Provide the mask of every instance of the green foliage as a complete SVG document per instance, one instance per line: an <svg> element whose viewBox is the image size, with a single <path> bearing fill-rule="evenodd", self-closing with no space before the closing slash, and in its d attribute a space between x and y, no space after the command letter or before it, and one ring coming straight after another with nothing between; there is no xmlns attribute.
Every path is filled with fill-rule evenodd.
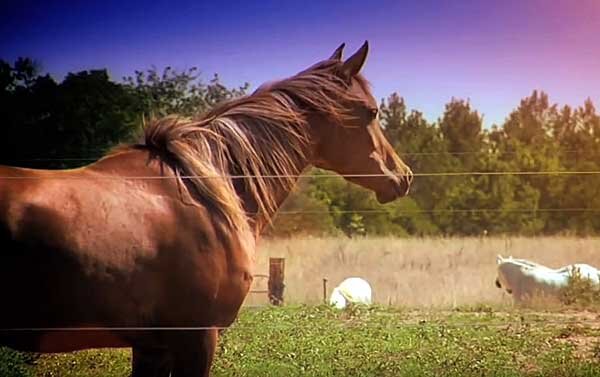
<svg viewBox="0 0 600 377"><path fill-rule="evenodd" d="M138 100L139 112L150 118L174 114L179 114L185 116L192 116L206 112L219 103L245 94L249 86L248 82L239 88L229 89L222 84L216 73L207 85L202 81L195 67L182 72L178 72L170 67L166 67L161 75L155 68L145 71L136 71L134 77L125 77L125 86L133 93Z"/></svg>
<svg viewBox="0 0 600 377"><path fill-rule="evenodd" d="M32 363L33 359L31 355L14 351L8 348L0 347L0 376L7 377L31 377L34 375L28 365Z"/></svg>
<svg viewBox="0 0 600 377"><path fill-rule="evenodd" d="M0 140L0 163L19 166L59 168L82 165L98 157L115 144L130 137L138 116L132 111L136 100L124 87L111 81L106 70L86 71L68 75L62 83L58 84L50 76L38 76L32 61L25 59L18 59L12 67L4 62L0 63L0 74L3 84L0 93L0 115L3 121L0 127L3 134Z"/></svg>
<svg viewBox="0 0 600 377"><path fill-rule="evenodd" d="M589 279L582 277L580 272L578 269L574 269L570 276L568 284L565 288L561 289L560 299L563 304L576 307L580 309L600 309L600 287Z"/></svg>
<svg viewBox="0 0 600 377"><path fill-rule="evenodd" d="M600 138L600 117L589 99L582 106L572 111L567 105L560 112L557 105L551 104L546 93L534 91L531 96L524 98L501 127L483 128L481 116L465 101L453 98L446 106L445 112L437 124L427 122L418 111L408 112L403 98L394 94L381 104L381 120L388 138L412 169L417 173L462 172L484 172L593 171L600 170ZM574 232L583 235L596 235L600 230L599 220L592 208L600 208L600 197L594 193L600 182L596 175L476 175L422 176L415 179L410 196L419 210L414 212L427 219L437 233L448 235L507 234L552 234ZM403 226L411 234L422 234L422 229Z"/></svg>
<svg viewBox="0 0 600 377"><path fill-rule="evenodd" d="M312 213L306 213L305 216L309 216L315 221L326 219L331 220L336 229L340 230L348 236L359 236L368 234L389 235L403 235L407 234L398 218L399 214L394 215L394 211L403 204L399 202L384 206L379 205L371 193L339 177L332 177L330 172L322 171L318 169L312 169L308 174L313 176L301 184L302 190L292 196L290 200L294 201L299 209L309 207L311 201L321 203L320 210ZM306 199L299 201L297 195L301 195Z"/></svg>
<svg viewBox="0 0 600 377"><path fill-rule="evenodd" d="M112 82L106 70L98 70L69 73L62 82L58 83L48 75L42 76L38 74L38 65L29 59L19 59L12 65L0 60L0 115L4 121L0 125L3 136L0 140L0 164L31 167L62 168L84 165L102 156L106 151L120 142L131 141L138 133L144 119L175 113L185 115L206 111L219 102L244 94L248 85L229 90L221 82L216 74L208 84L203 83L193 69L180 73L168 68L160 75L153 69L146 72L137 71L135 78L128 77L124 84Z"/></svg>
<svg viewBox="0 0 600 377"><path fill-rule="evenodd" d="M273 236L286 237L306 235L319 236L325 236L338 235L340 232L336 226L326 204L312 197L308 191L305 189L294 192L285 202L281 209L279 210L273 223L266 231L266 236Z"/></svg>
<svg viewBox="0 0 600 377"><path fill-rule="evenodd" d="M477 153L482 151L483 131L482 118L477 111L472 110L469 103L458 99L452 98L451 102L447 104L442 118L439 122L439 126L443 137L447 144L447 151L456 155L462 166L463 170L470 171L475 170L480 167L478 163Z"/></svg>

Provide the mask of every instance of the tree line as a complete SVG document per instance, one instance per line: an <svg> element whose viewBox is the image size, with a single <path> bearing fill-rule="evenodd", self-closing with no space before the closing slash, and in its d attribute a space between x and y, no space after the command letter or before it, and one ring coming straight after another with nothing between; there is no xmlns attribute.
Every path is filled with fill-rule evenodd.
<svg viewBox="0 0 600 377"><path fill-rule="evenodd" d="M534 90L529 97L523 98L502 124L484 128L482 115L466 100L451 98L439 120L430 123L419 111L408 108L403 97L396 93L381 101L380 120L392 145L417 175L409 197L386 205L379 205L372 194L337 177L321 177L325 173L314 168L308 177L301 179L297 189L287 201L268 231L273 236L305 234L320 235L385 235L404 236L508 234L533 235L563 234L596 235L600 230L600 174L497 174L516 172L588 172L600 170L600 117L590 98L577 108L551 103L546 93ZM20 57L13 64L0 59L0 128L0 164L39 168L69 168L91 163L116 144L134 140L146 119L172 113L191 115L206 111L220 102L246 94L249 84L233 88L223 86L217 74L205 83L197 69L177 71L168 67L161 72L154 69L139 71L117 82L112 80L105 69L70 73L60 82L41 72L35 61Z"/></svg>

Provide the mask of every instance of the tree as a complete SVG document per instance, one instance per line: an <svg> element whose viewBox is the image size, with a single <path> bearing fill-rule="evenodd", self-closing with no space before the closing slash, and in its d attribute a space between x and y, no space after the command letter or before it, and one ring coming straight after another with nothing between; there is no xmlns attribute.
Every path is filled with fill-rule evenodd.
<svg viewBox="0 0 600 377"><path fill-rule="evenodd" d="M8 106L3 107L3 131L5 136L0 143L0 162L4 164L34 167L67 167L85 164L99 156L109 148L130 135L138 118L133 110L134 99L121 85L111 82L105 70L87 71L68 75L62 83L58 84L48 75L39 76L30 59L18 59L12 67L5 62L0 63L3 83L2 102Z"/></svg>
<svg viewBox="0 0 600 377"><path fill-rule="evenodd" d="M450 102L446 104L445 111L439 123L440 130L446 143L448 152L457 158L465 171L471 171L478 169L477 162L478 154L483 151L483 125L482 127L483 118L476 110L472 110L468 101L452 98Z"/></svg>
<svg viewBox="0 0 600 377"><path fill-rule="evenodd" d="M217 74L207 85L203 84L194 69L179 73L167 67L161 76L154 70L136 72L136 79L128 78L125 84L113 82L105 69L71 73L59 84L48 75L39 75L39 65L27 58L18 58L13 65L0 60L0 94L3 138L0 142L0 164L31 167L60 168L84 165L100 157L109 149L120 142L128 141L137 135L145 118L175 113L187 115L205 111L222 101L244 94L248 85L230 90L221 84Z"/></svg>
<svg viewBox="0 0 600 377"><path fill-rule="evenodd" d="M555 137L560 146L560 161L565 170L575 172L596 171L600 170L600 117L597 113L592 101L588 98L583 105L573 110L566 105L561 109L558 121L553 125ZM554 203L561 208L588 209L588 211L578 211L570 212L568 216L555 215L550 217L547 227L547 232L555 232L567 229L573 232L583 235L597 234L600 229L600 220L593 209L600 208L600 198L598 194L600 185L600 177L596 175L571 175L561 179L562 185L554 193Z"/></svg>
<svg viewBox="0 0 600 377"><path fill-rule="evenodd" d="M550 105L548 95L542 91L534 90L530 96L521 100L519 107L510 114L503 126L503 130L507 137L517 140L528 145L544 144L552 135L552 127L557 117L557 105Z"/></svg>
<svg viewBox="0 0 600 377"><path fill-rule="evenodd" d="M222 84L216 73L207 85L202 81L195 67L182 72L178 72L170 67L166 67L160 75L155 68L144 71L135 71L135 76L123 78L126 86L138 99L138 107L137 111L150 118L173 114L178 114L186 116L193 116L207 111L219 103L245 94L249 86L248 82L237 88L229 89Z"/></svg>
<svg viewBox="0 0 600 377"><path fill-rule="evenodd" d="M382 121L382 125L384 129L384 134L393 146L399 149L401 148L402 136L406 124L407 110L404 98L400 97L398 93L392 93L386 101L382 99L380 107L380 118Z"/></svg>
<svg viewBox="0 0 600 377"><path fill-rule="evenodd" d="M560 154L562 149L555 135L561 121L557 104L551 104L546 93L533 91L532 95L521 100L520 105L507 118L501 129L496 129L491 138L495 143L494 147L500 153L500 157L513 171L548 172L565 170ZM543 203L543 208L562 208L562 193L565 182L565 176L545 174L543 175L535 175L521 176L520 181L526 183L539 192L539 203ZM557 218L556 213L550 212L546 212L537 214L543 223L544 232L555 227L549 224Z"/></svg>

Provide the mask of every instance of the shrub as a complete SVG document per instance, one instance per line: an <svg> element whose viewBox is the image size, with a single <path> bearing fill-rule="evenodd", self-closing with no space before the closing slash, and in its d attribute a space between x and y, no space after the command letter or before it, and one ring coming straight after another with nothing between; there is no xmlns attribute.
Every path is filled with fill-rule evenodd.
<svg viewBox="0 0 600 377"><path fill-rule="evenodd" d="M0 347L0 376L5 377L31 377L34 375L28 365L33 362L33 355L19 352L6 348Z"/></svg>
<svg viewBox="0 0 600 377"><path fill-rule="evenodd" d="M578 269L574 269L572 272L567 286L561 290L560 298L562 303L566 305L587 308L600 308L600 287L589 279L582 277Z"/></svg>

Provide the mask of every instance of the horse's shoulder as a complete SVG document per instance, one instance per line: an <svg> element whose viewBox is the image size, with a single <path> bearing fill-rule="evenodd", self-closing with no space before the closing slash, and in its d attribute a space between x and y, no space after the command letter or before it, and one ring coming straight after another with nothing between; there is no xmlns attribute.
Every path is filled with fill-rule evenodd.
<svg viewBox="0 0 600 377"><path fill-rule="evenodd" d="M69 232L65 225L58 210L47 204L42 202L36 201L34 196L22 195L12 195L9 204L4 206L4 210L0 212L0 233L3 233L4 242L9 242L14 245L36 245L36 247L42 247L47 246L60 248L68 237Z"/></svg>

